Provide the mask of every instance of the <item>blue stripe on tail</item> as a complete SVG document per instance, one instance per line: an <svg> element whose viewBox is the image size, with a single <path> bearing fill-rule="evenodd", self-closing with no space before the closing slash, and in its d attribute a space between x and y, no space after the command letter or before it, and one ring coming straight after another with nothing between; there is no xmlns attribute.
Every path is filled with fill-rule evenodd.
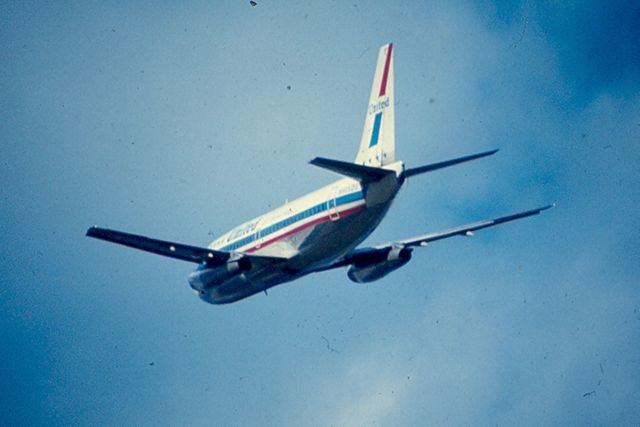
<svg viewBox="0 0 640 427"><path fill-rule="evenodd" d="M370 147L377 145L378 141L382 112L378 112L375 117L373 129L369 146Z"/></svg>

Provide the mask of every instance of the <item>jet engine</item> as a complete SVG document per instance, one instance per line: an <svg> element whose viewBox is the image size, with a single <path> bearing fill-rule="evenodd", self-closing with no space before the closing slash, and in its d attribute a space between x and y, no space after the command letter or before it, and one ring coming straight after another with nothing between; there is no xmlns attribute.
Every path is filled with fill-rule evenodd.
<svg viewBox="0 0 640 427"><path fill-rule="evenodd" d="M364 283L375 281L384 277L393 271L403 266L411 259L412 253L412 249L403 247L393 247L387 254L379 257L374 256L357 261L348 270L348 276L353 282Z"/></svg>
<svg viewBox="0 0 640 427"><path fill-rule="evenodd" d="M223 283L227 280L251 269L251 263L250 258L242 257L235 260L230 260L225 264L220 266L210 267L206 263L201 265L194 271L190 274L188 280L191 287L198 291L203 291L206 289Z"/></svg>

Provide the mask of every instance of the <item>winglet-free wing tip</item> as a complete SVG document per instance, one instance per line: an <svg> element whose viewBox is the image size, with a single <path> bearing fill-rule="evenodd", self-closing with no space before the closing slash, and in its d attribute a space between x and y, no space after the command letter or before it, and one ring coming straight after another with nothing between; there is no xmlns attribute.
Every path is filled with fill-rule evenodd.
<svg viewBox="0 0 640 427"><path fill-rule="evenodd" d="M103 236L107 230L96 225L95 225L88 228L85 234L86 236L91 237L101 238L101 236Z"/></svg>

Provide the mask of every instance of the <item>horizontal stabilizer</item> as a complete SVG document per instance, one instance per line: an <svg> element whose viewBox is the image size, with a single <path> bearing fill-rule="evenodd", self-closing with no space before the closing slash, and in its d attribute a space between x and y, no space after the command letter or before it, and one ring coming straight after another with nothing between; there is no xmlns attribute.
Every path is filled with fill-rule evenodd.
<svg viewBox="0 0 640 427"><path fill-rule="evenodd" d="M492 155L499 151L497 148L493 150L487 151L458 158L422 166L414 168L407 169L403 172L405 177L409 177L420 174L455 165L461 163Z"/></svg>
<svg viewBox="0 0 640 427"><path fill-rule="evenodd" d="M395 171L386 169L361 165L353 163L318 157L317 157L309 162L314 165L334 172L348 177L353 178L365 183L378 181L389 175L395 174Z"/></svg>

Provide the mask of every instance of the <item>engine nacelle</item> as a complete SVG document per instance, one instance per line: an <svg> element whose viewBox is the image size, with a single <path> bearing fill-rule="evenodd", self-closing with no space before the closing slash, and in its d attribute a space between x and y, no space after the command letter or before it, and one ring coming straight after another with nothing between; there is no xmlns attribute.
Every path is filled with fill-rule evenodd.
<svg viewBox="0 0 640 427"><path fill-rule="evenodd" d="M348 276L353 282L364 283L375 281L384 277L393 271L401 267L411 260L412 250L411 248L396 247L391 249L387 255L386 259L381 260L361 261L351 266L348 271Z"/></svg>
<svg viewBox="0 0 640 427"><path fill-rule="evenodd" d="M188 280L191 287L196 290L201 291L223 283L227 280L233 277L251 269L251 262L248 258L244 257L233 261L230 261L221 266L212 267L208 267L204 264L200 266L190 274Z"/></svg>

